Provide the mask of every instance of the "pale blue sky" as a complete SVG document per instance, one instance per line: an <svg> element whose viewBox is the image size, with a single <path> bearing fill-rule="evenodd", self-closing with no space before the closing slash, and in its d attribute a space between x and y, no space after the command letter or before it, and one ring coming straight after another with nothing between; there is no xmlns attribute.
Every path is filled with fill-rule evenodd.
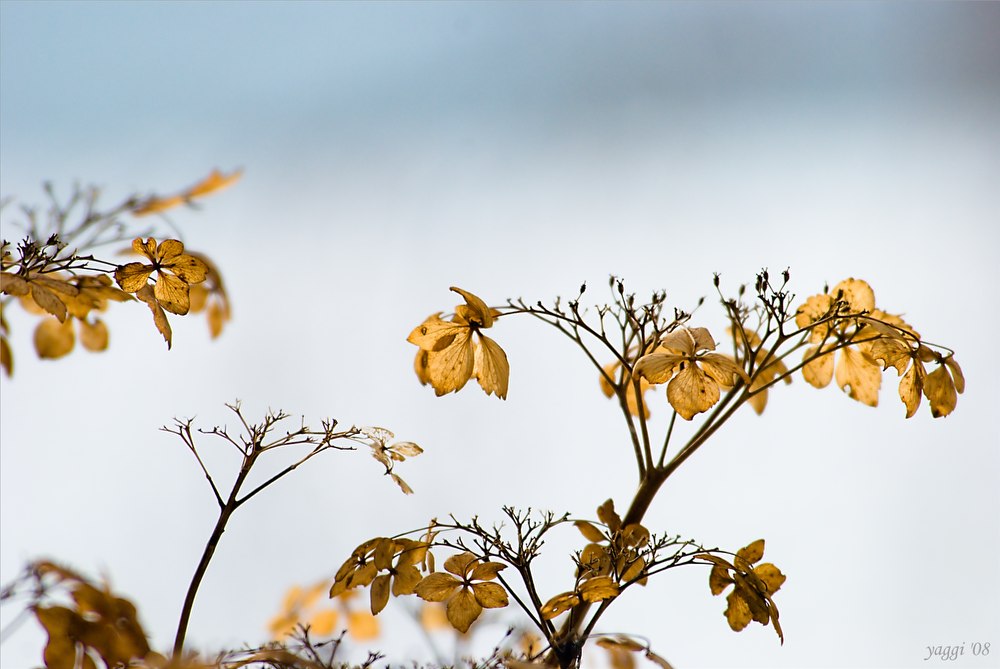
<svg viewBox="0 0 1000 669"><path fill-rule="evenodd" d="M241 184L174 218L190 247L211 253L228 279L236 317L221 340L209 343L203 323L175 320L175 347L168 354L141 308L111 313L111 351L41 364L31 356L31 321L11 309L17 375L2 382L0 581L9 581L27 559L46 555L101 574L135 599L158 647L169 645L184 588L212 522L211 497L188 454L155 429L177 415L224 421L223 402L242 397L251 413L277 406L295 414L386 425L427 450L400 471L418 493L405 500L364 454L334 456L307 469L237 514L203 586L188 639L206 648L257 640L288 585L326 577L363 538L408 529L449 512L495 518L507 503L587 515L610 494L624 507L633 489L626 436L580 355L532 322L503 321L494 333L512 361L511 397L503 404L472 389L439 400L413 379L407 332L429 313L455 305L447 286L460 285L497 304L510 295L544 300L620 273L641 293L660 287L683 309L710 292L713 271L734 287L762 267L791 267L795 291L804 297L849 275L870 280L883 309L903 312L927 338L956 348L970 385L954 416L934 422L925 410L906 422L889 376L877 411L799 382L774 394L765 416L740 416L681 471L648 515L650 527L733 548L766 536L768 554L790 577L779 598L786 643L759 627L731 634L701 572L681 570L619 603L603 629L645 635L676 667L906 667L920 664L929 645L991 640L996 647L1000 492L995 291L1000 243L1000 5L993 3L30 3L1 0L0 5L0 194L37 203L41 181L99 183L110 201L129 193L179 189L215 168L245 168ZM0 647L5 668L38 662L40 639L26 631ZM547 555L554 594L568 588L569 535ZM422 652L418 636L401 632L384 647L395 662ZM720 315L705 308L704 323L721 337ZM5 210L3 236L16 236Z"/></svg>

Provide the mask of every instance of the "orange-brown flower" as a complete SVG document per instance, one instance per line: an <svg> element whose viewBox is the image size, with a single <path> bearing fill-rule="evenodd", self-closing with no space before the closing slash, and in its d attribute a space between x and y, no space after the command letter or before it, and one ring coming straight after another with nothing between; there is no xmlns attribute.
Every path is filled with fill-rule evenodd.
<svg viewBox="0 0 1000 669"><path fill-rule="evenodd" d="M906 418L912 417L919 407L922 395L928 398L933 417L945 417L953 411L957 403L957 395L965 391L964 374L952 355L942 356L921 343L917 334L907 327L901 328L895 323L891 326L872 321L869 326L881 333L882 337L870 344L870 354L873 359L882 363L884 371L893 366L901 378L897 392L906 409ZM928 374L924 364L937 361L939 368Z"/></svg>
<svg viewBox="0 0 1000 669"><path fill-rule="evenodd" d="M418 596L427 601L436 602L445 602L448 620L459 631L465 633L482 612L484 608L502 608L508 605L508 594L500 584L492 582L505 565L495 562L482 562L471 552L464 552L447 558L444 565L448 573L438 572L431 573L416 586L415 591Z"/></svg>
<svg viewBox="0 0 1000 669"><path fill-rule="evenodd" d="M737 363L727 356L713 352L717 346L707 328L680 328L662 337L658 350L644 356L637 361L633 373L655 384L669 382L667 389L668 402L686 421L714 406L720 400L720 386L732 387L740 380L749 384L749 378L746 373Z"/></svg>
<svg viewBox="0 0 1000 669"><path fill-rule="evenodd" d="M430 383L438 396L459 390L474 376L485 392L505 400L508 388L509 366L505 353L500 346L480 331L492 326L499 312L490 308L478 296L453 286L451 290L465 298L466 304L457 306L452 320L443 320L438 313L432 315L410 333L407 340L419 347L415 362L415 370L422 384Z"/></svg>
<svg viewBox="0 0 1000 669"><path fill-rule="evenodd" d="M834 377L835 372L838 386L852 398L872 407L877 406L882 372L870 355L868 342L858 341L866 339L868 333L875 335L861 318L844 318L848 315L866 315L891 317L876 309L873 290L866 281L850 278L838 283L830 293L811 296L796 311L795 324L801 328L811 327L808 339L813 345L806 349L803 359L808 361L802 369L803 378L816 388L825 388ZM835 350L839 347L839 354L835 363Z"/></svg>
<svg viewBox="0 0 1000 669"><path fill-rule="evenodd" d="M149 237L144 241L137 237L132 244L133 249L150 260L150 264L131 262L117 268L115 272L115 278L122 290L128 293L137 293L148 285L148 281L153 272L158 273L152 293L158 304L171 313L182 315L188 313L190 305L189 292L190 285L204 281L207 275L208 268L202 260L184 252L184 244L178 240L168 239L157 244L155 239Z"/></svg>
<svg viewBox="0 0 1000 669"><path fill-rule="evenodd" d="M696 556L713 564L709 579L710 590L714 596L720 594L730 585L735 586L727 597L726 618L732 630L741 632L752 620L764 625L771 624L783 643L783 634L778 620L779 615L772 596L787 579L776 566L770 563L757 564L763 556L765 541L760 539L738 550L732 563L718 556L706 553Z"/></svg>

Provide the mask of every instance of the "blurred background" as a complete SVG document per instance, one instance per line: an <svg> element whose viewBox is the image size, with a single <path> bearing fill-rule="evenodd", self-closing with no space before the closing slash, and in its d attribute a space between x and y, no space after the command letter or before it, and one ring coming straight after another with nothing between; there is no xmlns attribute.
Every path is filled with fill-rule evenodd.
<svg viewBox="0 0 1000 669"><path fill-rule="evenodd" d="M431 312L454 308L456 284L497 305L512 297L547 301L590 282L585 302L603 301L609 274L621 275L640 296L664 287L670 306L688 309L708 297L695 322L723 337L721 312L713 303L713 272L731 294L763 267L791 270L793 290L803 299L851 275L871 282L881 309L902 314L928 339L955 348L969 385L953 416L933 421L926 405L907 422L890 373L876 411L801 381L774 391L764 416L740 413L670 481L646 517L649 528L733 549L764 536L766 553L789 577L777 598L786 643L758 624L735 635L722 617L725 601L708 593L708 569L684 567L627 592L602 620L598 631L641 635L677 667L910 667L922 663L930 646L967 644L954 666L990 666L997 659L971 656L972 642L1000 644L998 392L996 347L1000 188L1000 5L993 3L98 3L0 2L0 195L43 205L43 180L67 196L74 183L99 185L108 206L133 193L175 193L217 168L246 170L237 186L169 216L190 248L209 253L226 277L235 317L221 338L212 342L202 318L173 318L174 346L169 353L142 306L110 309L111 350L40 363L32 351L33 318L9 309L16 373L0 383L0 582L11 581L29 559L50 557L97 576L135 600L158 648L170 647L183 594L217 514L209 488L183 444L156 428L184 416L206 427L233 422L222 403L240 398L251 418L279 408L315 424L328 415L348 424L384 425L427 451L397 469L417 493L405 498L366 454L326 454L254 500L234 516L199 593L188 644L206 650L262 641L288 587L329 577L361 540L421 527L432 517L499 519L504 503L588 517L609 496L625 508L636 485L627 432L584 357L558 334L529 319L503 319L490 334L507 350L512 372L506 403L474 388L440 399L414 379L408 332ZM380 647L395 664L433 657L404 603L392 603L382 618L383 638L351 646L354 654ZM572 528L549 543L542 564L550 596L572 587L569 552L582 546ZM3 667L40 665L43 636L31 621L0 646ZM516 615L511 608L490 618L469 648L487 653ZM204 452L222 481L238 464L218 445L205 441ZM18 239L16 205L1 213L4 239ZM661 393L651 402L659 431L669 416Z"/></svg>

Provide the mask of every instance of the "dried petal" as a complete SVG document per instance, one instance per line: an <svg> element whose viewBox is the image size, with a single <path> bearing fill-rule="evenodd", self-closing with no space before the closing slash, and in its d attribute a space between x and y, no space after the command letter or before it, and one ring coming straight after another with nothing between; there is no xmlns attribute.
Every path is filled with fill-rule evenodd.
<svg viewBox="0 0 1000 669"><path fill-rule="evenodd" d="M479 334L479 339L474 348L474 373L483 389L487 395L494 394L501 399L505 399L507 394L509 378L509 365L504 351L497 343L485 335Z"/></svg>
<svg viewBox="0 0 1000 669"><path fill-rule="evenodd" d="M675 410L686 420L691 420L696 414L706 411L717 403L720 398L720 391L718 383L705 374L696 364L690 363L685 365L678 375L670 381L667 390L668 401Z"/></svg>
<svg viewBox="0 0 1000 669"><path fill-rule="evenodd" d="M501 608L508 605L508 596L506 591L500 584L491 582L479 582L472 585L472 590L476 600L483 608Z"/></svg>
<svg viewBox="0 0 1000 669"><path fill-rule="evenodd" d="M579 596L574 592L564 592L552 598L541 607L540 612L544 620L550 620L579 604L580 600Z"/></svg>
<svg viewBox="0 0 1000 669"><path fill-rule="evenodd" d="M452 596L461 586L462 582L449 574L440 572L436 572L424 577L415 588L415 593L422 599L426 601L440 602L445 600Z"/></svg>
<svg viewBox="0 0 1000 669"><path fill-rule="evenodd" d="M923 391L930 403L933 417L941 417L949 415L954 409L957 404L957 393L954 381L945 366L940 366L934 371L927 375L924 381Z"/></svg>
<svg viewBox="0 0 1000 669"><path fill-rule="evenodd" d="M75 344L75 336L72 325L72 318L61 323L54 318L45 317L36 327L34 334L34 346L39 357L45 359L56 359L64 356L71 352Z"/></svg>
<svg viewBox="0 0 1000 669"><path fill-rule="evenodd" d="M483 609L473 592L468 589L464 588L449 600L446 606L447 616L453 627L463 633L467 632L471 625L479 616Z"/></svg>
<svg viewBox="0 0 1000 669"><path fill-rule="evenodd" d="M836 368L836 377L838 385L842 390L849 388L848 394L851 398L869 406L875 407L878 403L878 396L881 380L881 373L878 366L867 353L851 347L844 347L840 353L840 358Z"/></svg>

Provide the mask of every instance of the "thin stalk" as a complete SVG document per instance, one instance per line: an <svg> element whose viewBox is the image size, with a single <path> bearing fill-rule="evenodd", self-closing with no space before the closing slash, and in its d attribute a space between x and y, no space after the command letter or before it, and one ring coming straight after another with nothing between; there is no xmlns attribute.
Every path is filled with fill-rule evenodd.
<svg viewBox="0 0 1000 669"><path fill-rule="evenodd" d="M195 597L227 524L231 516L239 505L237 496L250 471L256 458L256 454L252 453L246 457L228 498L220 511L219 517L207 542L198 565L194 573L188 588L182 608L173 647L173 654L174 658L180 658L183 650L186 633L194 603Z"/></svg>

